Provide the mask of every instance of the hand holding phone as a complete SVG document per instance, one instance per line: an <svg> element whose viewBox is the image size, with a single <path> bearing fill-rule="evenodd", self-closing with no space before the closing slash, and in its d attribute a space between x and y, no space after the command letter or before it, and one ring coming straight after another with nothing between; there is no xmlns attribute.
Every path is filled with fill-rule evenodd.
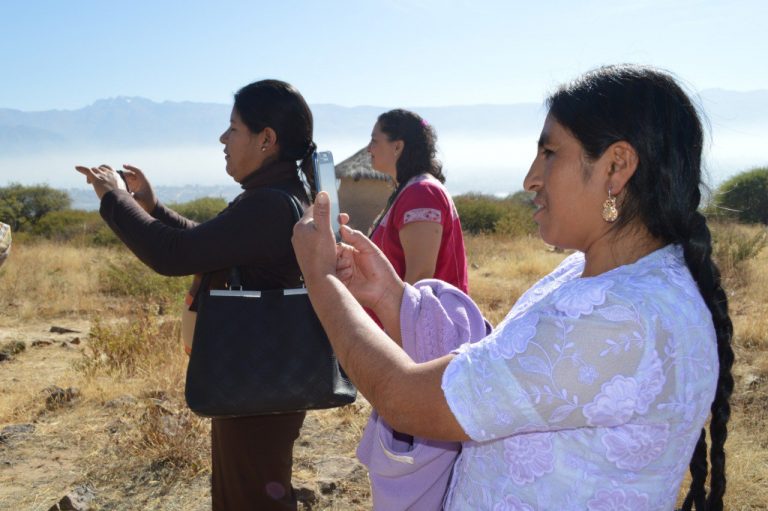
<svg viewBox="0 0 768 511"><path fill-rule="evenodd" d="M329 197L332 228L337 242L341 240L340 236L338 216L340 211L338 199L337 186L337 182L332 153L329 151L316 152L313 157L315 173L315 180L317 192L323 191L327 192Z"/></svg>

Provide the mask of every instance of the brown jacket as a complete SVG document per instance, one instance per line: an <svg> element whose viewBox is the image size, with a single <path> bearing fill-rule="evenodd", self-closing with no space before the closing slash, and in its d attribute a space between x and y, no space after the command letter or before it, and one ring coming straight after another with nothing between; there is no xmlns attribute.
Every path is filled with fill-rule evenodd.
<svg viewBox="0 0 768 511"><path fill-rule="evenodd" d="M212 287L222 287L230 267L241 267L243 288L248 289L272 289L296 287L300 285L300 273L290 241L295 220L291 204L284 195L273 190L280 189L296 197L303 203L307 202L306 193L292 162L276 162L254 172L242 184L244 190L215 218L199 224L182 216L158 202L151 215L146 213L127 192L118 190L109 192L102 197L100 214L115 233L138 258L154 270L163 275L176 276L215 272Z"/></svg>

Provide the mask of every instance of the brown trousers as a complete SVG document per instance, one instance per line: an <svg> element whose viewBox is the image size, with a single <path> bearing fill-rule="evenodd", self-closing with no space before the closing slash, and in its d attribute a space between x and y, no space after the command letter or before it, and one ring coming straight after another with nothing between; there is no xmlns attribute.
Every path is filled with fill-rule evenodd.
<svg viewBox="0 0 768 511"><path fill-rule="evenodd" d="M306 413L297 413L226 419L213 419L211 431L212 469L212 511L296 510L297 504L291 484L292 455L293 445L298 436Z"/></svg>

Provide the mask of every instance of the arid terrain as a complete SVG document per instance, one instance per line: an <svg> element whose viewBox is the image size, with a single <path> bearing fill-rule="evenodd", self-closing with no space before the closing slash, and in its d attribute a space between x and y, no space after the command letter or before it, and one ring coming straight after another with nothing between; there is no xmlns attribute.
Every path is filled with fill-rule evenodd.
<svg viewBox="0 0 768 511"><path fill-rule="evenodd" d="M57 244L20 238L0 273L0 510L92 509L97 510L209 510L208 422L190 413L184 405L183 386L186 357L180 345L178 312L188 280L158 278L122 249ZM759 229L733 226L719 228L717 254L724 271L735 328L736 385L727 451L728 475L727 510L768 510L768 248L748 248L760 233ZM345 510L370 509L367 475L353 454L370 406L361 397L353 406L309 413L295 452L294 483L303 509ZM500 320L521 293L565 256L530 238L469 237L468 244L471 292L492 324Z"/></svg>

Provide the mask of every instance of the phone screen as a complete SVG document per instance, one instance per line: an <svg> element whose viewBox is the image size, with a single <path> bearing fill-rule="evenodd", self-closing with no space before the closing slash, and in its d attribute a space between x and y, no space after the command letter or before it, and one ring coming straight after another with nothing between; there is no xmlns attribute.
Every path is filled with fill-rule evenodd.
<svg viewBox="0 0 768 511"><path fill-rule="evenodd" d="M338 218L340 212L339 208L337 188L337 182L332 153L329 151L316 152L314 156L315 176L317 191L324 191L328 193L330 199L332 228L337 242L340 241L339 225Z"/></svg>

